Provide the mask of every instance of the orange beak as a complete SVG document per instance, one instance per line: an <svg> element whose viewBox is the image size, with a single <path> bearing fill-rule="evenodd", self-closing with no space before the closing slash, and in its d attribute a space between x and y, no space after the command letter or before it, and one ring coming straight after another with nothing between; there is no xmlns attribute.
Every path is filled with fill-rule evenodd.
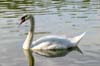
<svg viewBox="0 0 100 66"><path fill-rule="evenodd" d="M21 19L21 22L18 24L20 25L24 23L25 21L25 19Z"/></svg>
<svg viewBox="0 0 100 66"><path fill-rule="evenodd" d="M24 15L21 19L21 22L18 24L20 25L25 22L25 17Z"/></svg>

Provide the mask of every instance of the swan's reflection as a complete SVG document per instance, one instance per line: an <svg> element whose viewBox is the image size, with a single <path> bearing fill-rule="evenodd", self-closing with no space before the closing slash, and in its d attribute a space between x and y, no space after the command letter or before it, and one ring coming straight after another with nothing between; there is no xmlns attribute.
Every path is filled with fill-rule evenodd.
<svg viewBox="0 0 100 66"><path fill-rule="evenodd" d="M34 66L34 56L32 56L32 51L28 50L23 50L25 55L28 62L28 66Z"/></svg>
<svg viewBox="0 0 100 66"><path fill-rule="evenodd" d="M47 57L62 57L73 51L77 51L81 53L82 55L82 52L79 47L70 47L72 48L63 49L59 49L47 50L34 50L32 51L40 55Z"/></svg>
<svg viewBox="0 0 100 66"><path fill-rule="evenodd" d="M34 62L35 60L33 54L32 56L32 52L35 53L36 53L43 56L48 57L54 58L55 57L62 57L73 51L77 51L81 53L82 55L82 52L79 47L73 47L71 48L66 49L62 49L48 50L31 50L33 51L29 50L23 50L27 60L28 61L28 65L30 66L34 66Z"/></svg>

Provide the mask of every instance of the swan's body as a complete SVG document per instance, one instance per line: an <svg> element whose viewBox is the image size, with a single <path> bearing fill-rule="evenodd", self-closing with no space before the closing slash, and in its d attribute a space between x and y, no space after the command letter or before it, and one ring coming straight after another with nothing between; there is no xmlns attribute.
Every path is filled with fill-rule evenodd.
<svg viewBox="0 0 100 66"><path fill-rule="evenodd" d="M73 38L68 38L60 36L50 35L52 36L48 36L42 37L41 38L37 40L32 42L32 49L63 49L71 47L75 47L78 43L80 40L76 41L78 40L73 40ZM76 36L79 38L82 38L80 37ZM83 37L83 34L82 35ZM75 39L75 38L74 37L74 39Z"/></svg>
<svg viewBox="0 0 100 66"><path fill-rule="evenodd" d="M30 19L30 23L31 27L27 37L23 45L23 49L33 49L31 50L37 49L41 50L54 49L63 49L71 47L76 47L79 42L85 34L85 32L80 35L73 38L68 38L60 36L50 35L52 36L46 36L41 38L37 40L32 42L34 31L34 19L32 15L26 15L21 18L22 22L19 24L22 24L25 20Z"/></svg>

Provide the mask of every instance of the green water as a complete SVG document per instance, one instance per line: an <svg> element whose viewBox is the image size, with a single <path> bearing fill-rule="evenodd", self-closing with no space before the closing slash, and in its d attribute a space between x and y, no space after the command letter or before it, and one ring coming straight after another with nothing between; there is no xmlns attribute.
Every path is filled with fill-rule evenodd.
<svg viewBox="0 0 100 66"><path fill-rule="evenodd" d="M33 53L34 59L35 63L34 61L35 66L99 66L100 64L100 23L100 1L98 0L0 0L0 66L28 66L27 60L22 49L22 45L26 37L28 30L28 26L29 28L28 22L19 27L18 25L20 21L20 17L24 14L28 14L27 13L34 15L36 24L35 27L35 35L34 40L42 36L54 34L52 35L65 35L69 37L72 37L77 35L85 31L87 31L87 33L78 46L83 52L83 54L80 53L76 51L72 51L64 56L62 57L57 57L53 58L47 57L42 56L35 53Z"/></svg>

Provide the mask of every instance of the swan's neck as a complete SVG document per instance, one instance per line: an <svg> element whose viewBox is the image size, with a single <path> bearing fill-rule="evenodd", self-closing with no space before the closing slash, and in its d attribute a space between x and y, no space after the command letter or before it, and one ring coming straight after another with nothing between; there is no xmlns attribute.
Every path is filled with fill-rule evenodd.
<svg viewBox="0 0 100 66"><path fill-rule="evenodd" d="M30 29L28 33L27 37L23 45L23 49L30 49L31 44L32 42L34 30L34 19L32 15L30 18Z"/></svg>

